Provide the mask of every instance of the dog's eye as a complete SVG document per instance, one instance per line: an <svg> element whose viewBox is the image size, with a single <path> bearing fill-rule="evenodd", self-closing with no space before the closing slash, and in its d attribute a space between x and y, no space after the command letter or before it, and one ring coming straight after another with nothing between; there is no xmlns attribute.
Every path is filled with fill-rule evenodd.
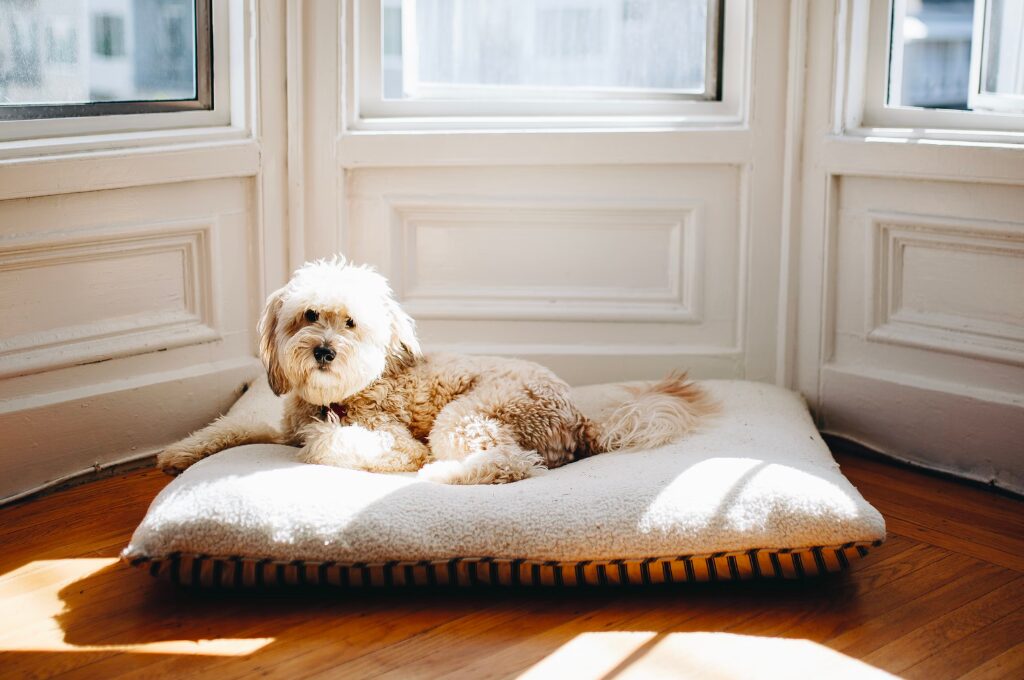
<svg viewBox="0 0 1024 680"><path fill-rule="evenodd" d="M356 325L355 324L352 318L348 317L350 318L346 318L346 327L348 328L352 328Z"/></svg>
<svg viewBox="0 0 1024 680"><path fill-rule="evenodd" d="M319 314L313 310L306 310L305 315L304 315L307 322L312 323L316 322L319 318Z"/></svg>

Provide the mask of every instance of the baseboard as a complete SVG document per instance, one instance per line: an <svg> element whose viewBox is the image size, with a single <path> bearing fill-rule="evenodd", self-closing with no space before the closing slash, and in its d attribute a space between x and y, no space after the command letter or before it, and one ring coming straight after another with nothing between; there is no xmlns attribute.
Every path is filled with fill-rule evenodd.
<svg viewBox="0 0 1024 680"><path fill-rule="evenodd" d="M823 436L830 449L860 457L879 461L886 464L925 473L931 476L964 484L1012 498L1024 500L1024 490L1003 486L996 480L975 475L967 472L907 458L881 451L847 436L823 431Z"/></svg>
<svg viewBox="0 0 1024 680"><path fill-rule="evenodd" d="M131 380L91 386L87 389L33 396L22 401L6 401L0 411L0 432L4 433L4 445L0 451L0 468L6 472L0 481L0 505L36 493L45 488L121 464L151 456L162 447L201 427L228 409L241 393L246 383L261 372L258 361L251 356L174 371L140 376Z"/></svg>

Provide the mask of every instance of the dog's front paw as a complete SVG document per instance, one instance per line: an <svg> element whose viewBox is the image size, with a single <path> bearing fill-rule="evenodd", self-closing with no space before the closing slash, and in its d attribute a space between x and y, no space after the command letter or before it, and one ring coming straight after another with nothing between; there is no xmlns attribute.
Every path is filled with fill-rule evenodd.
<svg viewBox="0 0 1024 680"><path fill-rule="evenodd" d="M464 473L464 467L462 461L452 460L441 460L433 462L427 464L418 471L417 477L429 481L445 484L458 484Z"/></svg>
<svg viewBox="0 0 1024 680"><path fill-rule="evenodd" d="M356 425L342 426L329 422L315 422L304 428L302 434L306 444L299 454L301 460L308 463L372 471L385 471L389 467L383 463L389 458L395 443L394 436L386 432L372 430Z"/></svg>
<svg viewBox="0 0 1024 680"><path fill-rule="evenodd" d="M176 476L192 465L200 460L200 456L190 449L172 445L157 455L156 464L158 469L169 475Z"/></svg>

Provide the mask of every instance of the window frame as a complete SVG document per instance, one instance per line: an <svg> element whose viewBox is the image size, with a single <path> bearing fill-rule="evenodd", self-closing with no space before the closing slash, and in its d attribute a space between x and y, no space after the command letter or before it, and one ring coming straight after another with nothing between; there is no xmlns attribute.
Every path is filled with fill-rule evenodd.
<svg viewBox="0 0 1024 680"><path fill-rule="evenodd" d="M196 131L203 128L218 129L237 126L241 119L232 110L232 99L237 100L231 72L231 55L239 53L237 42L238 27L232 29L230 24L240 18L236 0L197 0L197 63L201 56L201 45L198 35L205 34L209 68L197 68L197 98L188 100L96 102L75 104L39 105L0 107L10 109L38 109L39 116L14 118L10 115L0 115L0 159L28 154L39 148L50 150L68 145L75 149L107 146L115 139L131 140L130 145L145 144L139 134L151 133L161 136L163 143L174 130ZM61 117L42 117L52 113L67 113Z"/></svg>
<svg viewBox="0 0 1024 680"><path fill-rule="evenodd" d="M976 2L975 7L971 62L971 76L969 96L969 103L972 109L979 109L984 112L997 112L1017 114L1024 114L1024 95L992 93L983 91L982 86L986 79L989 65L988 52L991 36L992 8L990 0Z"/></svg>
<svg viewBox="0 0 1024 680"><path fill-rule="evenodd" d="M601 98L595 91L582 94L579 99L553 102L499 99L446 101L432 100L385 100L381 97L381 0L345 0L345 28L348 38L345 56L347 77L345 104L346 129L352 131L481 129L581 128L680 127L736 124L745 121L744 93L748 90L747 79L751 4L749 0L713 1L716 11L709 13L709 24L713 20L718 30L709 33L708 51L716 73L706 80L708 93L629 95L613 100Z"/></svg>
<svg viewBox="0 0 1024 680"><path fill-rule="evenodd" d="M213 57L212 8L213 0L194 0L195 22L196 97L188 99L166 100L127 100L49 104L0 105L0 121L15 121L102 116L107 115L125 115L200 110L212 110L214 106L213 77Z"/></svg>
<svg viewBox="0 0 1024 680"><path fill-rule="evenodd" d="M849 79L851 91L847 96L847 103L855 106L848 113L845 123L846 129L854 129L865 135L949 138L983 141L1024 143L1024 116L989 110L958 110L888 105L889 74L893 45L893 19L898 9L906 0L848 0L854 4L851 10L850 70ZM972 79L976 60L972 58Z"/></svg>

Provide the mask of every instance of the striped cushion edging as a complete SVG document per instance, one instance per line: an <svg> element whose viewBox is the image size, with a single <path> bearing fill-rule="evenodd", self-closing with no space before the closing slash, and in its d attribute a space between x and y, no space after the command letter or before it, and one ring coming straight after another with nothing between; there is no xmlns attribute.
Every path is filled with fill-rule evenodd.
<svg viewBox="0 0 1024 680"><path fill-rule="evenodd" d="M382 563L344 563L295 560L283 561L245 557L223 557L175 553L163 558L125 558L130 565L149 570L152 575L169 579L179 584L227 588L264 586L325 585L348 587L376 586L491 585L563 586L644 585L668 583L747 580L755 578L775 578L794 579L841 571L882 541L794 549L765 549L672 557L565 562L521 559L463 558L435 561L398 561Z"/></svg>

